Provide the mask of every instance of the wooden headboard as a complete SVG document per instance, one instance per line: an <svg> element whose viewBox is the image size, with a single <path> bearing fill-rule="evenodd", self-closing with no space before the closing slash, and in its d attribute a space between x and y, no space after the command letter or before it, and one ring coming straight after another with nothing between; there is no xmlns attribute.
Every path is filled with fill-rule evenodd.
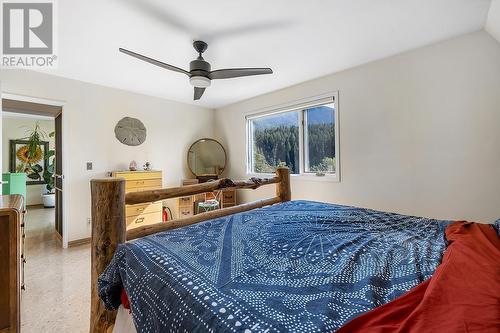
<svg viewBox="0 0 500 333"><path fill-rule="evenodd" d="M91 305L90 332L95 333L108 332L112 329L116 315L116 311L107 311L98 295L97 279L109 264L118 245L127 241L164 231L186 226L208 220L291 200L290 177L289 169L281 167L276 170L276 176L271 178L252 178L246 181L234 181L225 178L215 181L200 184L138 192L125 193L125 180L120 178L91 179L91 210L92 224L91 247ZM145 203L227 189L255 189L268 184L276 184L276 195L270 198L203 213L190 217L144 226L126 231L125 208L127 204L134 204Z"/></svg>

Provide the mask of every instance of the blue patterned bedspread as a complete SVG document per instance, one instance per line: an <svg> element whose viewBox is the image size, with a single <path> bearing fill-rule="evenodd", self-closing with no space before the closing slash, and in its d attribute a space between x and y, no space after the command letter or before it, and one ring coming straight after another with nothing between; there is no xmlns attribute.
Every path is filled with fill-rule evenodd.
<svg viewBox="0 0 500 333"><path fill-rule="evenodd" d="M449 222L401 215L345 206L305 201L293 201L217 219L187 227L153 235L120 245L111 263L99 279L99 293L108 309L116 309L120 304L120 293L123 286L129 298L137 332L332 332L354 317L394 299L431 276L439 263L446 245L444 231Z"/></svg>

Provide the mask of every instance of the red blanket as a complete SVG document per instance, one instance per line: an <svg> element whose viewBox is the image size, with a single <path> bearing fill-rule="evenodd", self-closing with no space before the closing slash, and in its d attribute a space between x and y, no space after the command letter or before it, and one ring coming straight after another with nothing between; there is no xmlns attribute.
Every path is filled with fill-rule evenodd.
<svg viewBox="0 0 500 333"><path fill-rule="evenodd" d="M444 253L443 260L432 277L395 300L357 317L336 332L345 333L361 332L365 333L408 332L438 332L442 333L453 332L500 332L500 239L492 226L467 222L455 222L446 228L446 235L449 245Z"/></svg>

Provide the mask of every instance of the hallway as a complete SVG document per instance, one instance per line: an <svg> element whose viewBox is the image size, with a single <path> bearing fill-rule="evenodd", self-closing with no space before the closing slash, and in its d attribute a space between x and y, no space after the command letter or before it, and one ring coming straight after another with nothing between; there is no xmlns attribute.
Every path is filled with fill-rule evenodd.
<svg viewBox="0 0 500 333"><path fill-rule="evenodd" d="M54 229L54 209L28 207L28 211L25 218L26 230L26 250L25 281L26 290L22 292L22 301L21 328L23 333L54 332L69 332L73 333L88 332L90 305L90 245L83 245L67 249L62 249L59 241L56 237Z"/></svg>

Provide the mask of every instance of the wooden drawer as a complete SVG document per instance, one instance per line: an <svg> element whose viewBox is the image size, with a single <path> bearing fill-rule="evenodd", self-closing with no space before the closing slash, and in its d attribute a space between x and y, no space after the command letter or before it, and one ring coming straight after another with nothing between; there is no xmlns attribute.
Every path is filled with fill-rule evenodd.
<svg viewBox="0 0 500 333"><path fill-rule="evenodd" d="M194 195L194 201L204 201L206 200L206 196L205 193L201 193L203 194L198 194Z"/></svg>
<svg viewBox="0 0 500 333"><path fill-rule="evenodd" d="M189 217L194 215L194 210L193 206L186 206L182 207L183 206L179 207L179 218L184 218Z"/></svg>
<svg viewBox="0 0 500 333"><path fill-rule="evenodd" d="M160 179L140 179L138 180L130 180L126 181L126 189L139 188L151 188L149 187L161 188L162 186L162 180Z"/></svg>
<svg viewBox="0 0 500 333"><path fill-rule="evenodd" d="M135 216L127 216L126 220L127 228L128 229L130 229L146 225L162 222L162 216L161 212L154 212L156 213L143 214Z"/></svg>
<svg viewBox="0 0 500 333"><path fill-rule="evenodd" d="M126 193L135 192L150 190L155 190L160 189L162 188L157 186L154 186L150 187L138 187L126 188Z"/></svg>
<svg viewBox="0 0 500 333"><path fill-rule="evenodd" d="M162 212L162 202L156 202L152 203L141 204L131 205L127 205L126 208L126 215L127 217L140 215L143 214L155 213Z"/></svg>
<svg viewBox="0 0 500 333"><path fill-rule="evenodd" d="M160 171L137 171L131 172L128 171L124 172L113 172L112 175L114 177L123 178L127 180L127 181L132 180L136 180L157 179L161 179L162 177L162 172Z"/></svg>
<svg viewBox="0 0 500 333"><path fill-rule="evenodd" d="M179 207L192 207L193 205L193 198L192 196L188 196L186 197L182 197L178 198L178 203Z"/></svg>
<svg viewBox="0 0 500 333"><path fill-rule="evenodd" d="M235 204L235 191L223 191L222 196L222 200L224 204L231 204L229 203Z"/></svg>

